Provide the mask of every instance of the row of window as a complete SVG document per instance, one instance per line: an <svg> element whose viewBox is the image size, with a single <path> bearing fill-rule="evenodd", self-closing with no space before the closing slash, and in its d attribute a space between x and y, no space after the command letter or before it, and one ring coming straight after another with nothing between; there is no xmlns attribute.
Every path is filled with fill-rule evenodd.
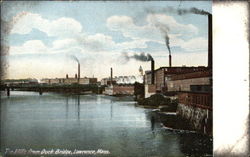
<svg viewBox="0 0 250 157"><path fill-rule="evenodd" d="M192 95L191 98L191 102L194 104L202 105L209 106L211 105L211 98L209 96L205 95Z"/></svg>

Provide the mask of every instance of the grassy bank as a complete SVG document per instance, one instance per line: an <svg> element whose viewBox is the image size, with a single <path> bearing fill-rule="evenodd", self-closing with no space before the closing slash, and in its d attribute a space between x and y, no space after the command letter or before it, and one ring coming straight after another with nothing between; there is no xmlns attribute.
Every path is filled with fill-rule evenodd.
<svg viewBox="0 0 250 157"><path fill-rule="evenodd" d="M138 105L143 106L150 108L156 108L160 107L162 112L176 112L178 103L178 100L176 99L172 100L169 98L161 94L155 94L148 98L144 98L140 99L137 100L138 104Z"/></svg>

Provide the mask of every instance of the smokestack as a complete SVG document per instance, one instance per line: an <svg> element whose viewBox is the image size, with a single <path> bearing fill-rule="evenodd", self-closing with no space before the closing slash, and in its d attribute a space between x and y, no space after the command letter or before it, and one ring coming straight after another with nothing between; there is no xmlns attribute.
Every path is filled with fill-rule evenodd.
<svg viewBox="0 0 250 157"><path fill-rule="evenodd" d="M80 81L80 63L78 63L78 84Z"/></svg>
<svg viewBox="0 0 250 157"><path fill-rule="evenodd" d="M170 53L169 55L169 67L171 67L172 66L171 55Z"/></svg>
<svg viewBox="0 0 250 157"><path fill-rule="evenodd" d="M212 70L212 14L208 14L208 68L211 68Z"/></svg>
<svg viewBox="0 0 250 157"><path fill-rule="evenodd" d="M66 79L68 79L68 74L66 74Z"/></svg>
<svg viewBox="0 0 250 157"><path fill-rule="evenodd" d="M75 78L77 78L77 74L75 74Z"/></svg>
<svg viewBox="0 0 250 157"><path fill-rule="evenodd" d="M113 71L111 67L111 84L112 86L113 76Z"/></svg>
<svg viewBox="0 0 250 157"><path fill-rule="evenodd" d="M165 38L166 46L167 46L169 53L169 66L170 68L172 64L171 55L171 51L170 46L169 37L166 31Z"/></svg>
<svg viewBox="0 0 250 157"><path fill-rule="evenodd" d="M154 84L154 64L155 64L153 59L151 59L151 84Z"/></svg>

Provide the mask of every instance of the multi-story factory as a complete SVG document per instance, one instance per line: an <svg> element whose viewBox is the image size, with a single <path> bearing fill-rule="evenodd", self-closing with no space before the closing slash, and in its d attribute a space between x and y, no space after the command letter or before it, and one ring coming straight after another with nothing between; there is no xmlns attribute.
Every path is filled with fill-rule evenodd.
<svg viewBox="0 0 250 157"><path fill-rule="evenodd" d="M112 80L112 84L134 84L136 82L143 83L143 76L115 76ZM111 78L103 78L101 81L101 85L111 85Z"/></svg>
<svg viewBox="0 0 250 157"><path fill-rule="evenodd" d="M198 85L209 86L211 86L212 74L212 19L212 15L209 14L208 17L208 65L207 67L203 66L193 67L172 67L172 58L170 53L169 56L169 67L161 67L155 70L154 67L154 60L151 60L151 69L150 71L146 71L144 76L145 92L145 97L148 97L156 93L164 93L166 94L171 92L184 91L190 91L192 87L193 88Z"/></svg>
<svg viewBox="0 0 250 157"><path fill-rule="evenodd" d="M146 70L144 79L145 89L145 97L149 97L151 95L156 93L157 92L162 92L169 91L168 88L170 83L171 77L175 75L188 73L193 72L199 72L206 71L207 67L202 67L204 66L198 67L161 67L155 70L154 69L154 61L151 61L151 71L147 71ZM173 91L172 89L171 91Z"/></svg>
<svg viewBox="0 0 250 157"><path fill-rule="evenodd" d="M11 79L3 80L2 79L1 84L6 85L23 85L26 84L24 85L34 84L38 84L38 80L34 78L28 78L26 79Z"/></svg>
<svg viewBox="0 0 250 157"><path fill-rule="evenodd" d="M107 85L109 86L105 87L105 91L103 93L107 95L134 95L134 82L136 81L136 77L130 76L132 77L127 76L117 77L113 78L113 69L111 68L110 78L108 78L102 79L101 84L103 85Z"/></svg>
<svg viewBox="0 0 250 157"><path fill-rule="evenodd" d="M104 94L109 95L134 95L134 85L132 84L123 84L125 85L119 84L115 84L117 85L113 85L106 87L105 88Z"/></svg>
<svg viewBox="0 0 250 157"><path fill-rule="evenodd" d="M109 78L104 78L102 79L101 80L101 85L104 86L114 84L116 84L116 82L114 79L111 83L111 79Z"/></svg>
<svg viewBox="0 0 250 157"><path fill-rule="evenodd" d="M211 85L212 77L212 71L208 69L207 69L203 71L194 72L190 73L173 75L174 76L169 77L169 80L167 86L167 91L205 91L209 90L207 88Z"/></svg>
<svg viewBox="0 0 250 157"><path fill-rule="evenodd" d="M48 79L50 78L43 79L42 78L41 83L50 84L80 84L84 85L91 84L96 84L97 82L97 78L86 78L88 77L82 78L78 78L76 73L75 77L71 77L70 79L67 74L65 78L56 78Z"/></svg>
<svg viewBox="0 0 250 157"><path fill-rule="evenodd" d="M145 93L145 97L149 97L155 93L174 94L178 97L179 102L177 110L177 114L190 122L191 126L196 130L202 131L207 134L212 134L212 15L208 13L208 67L172 67L171 54L169 56L169 67L161 67L155 70L154 67L154 60L151 61L151 71L146 71L144 77Z"/></svg>
<svg viewBox="0 0 250 157"><path fill-rule="evenodd" d="M91 84L97 84L97 78L86 78L88 77L81 78L80 75L80 64L78 60L77 59L78 63L78 67L77 65L78 70L78 74L75 74L75 77L69 77L67 73L65 78L47 78L41 79L41 83L48 84L80 84L84 85Z"/></svg>

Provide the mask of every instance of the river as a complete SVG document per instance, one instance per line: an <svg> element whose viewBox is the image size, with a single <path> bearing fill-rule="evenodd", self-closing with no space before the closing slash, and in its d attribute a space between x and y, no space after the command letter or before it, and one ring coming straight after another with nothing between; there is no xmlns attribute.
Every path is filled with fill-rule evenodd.
<svg viewBox="0 0 250 157"><path fill-rule="evenodd" d="M65 149L73 151L76 150L96 150L101 149L110 153L106 154L101 154L98 156L123 157L170 157L199 156L207 156L212 155L212 143L211 139L195 133L187 133L172 131L162 127L158 119L152 121L153 114L152 109L147 109L136 106L136 102L130 97L114 97L102 95L71 95L51 93L44 93L41 95L35 92L23 92L11 91L11 95L9 98L2 94L1 101L1 151L20 149L44 150L58 149L62 150Z"/></svg>

